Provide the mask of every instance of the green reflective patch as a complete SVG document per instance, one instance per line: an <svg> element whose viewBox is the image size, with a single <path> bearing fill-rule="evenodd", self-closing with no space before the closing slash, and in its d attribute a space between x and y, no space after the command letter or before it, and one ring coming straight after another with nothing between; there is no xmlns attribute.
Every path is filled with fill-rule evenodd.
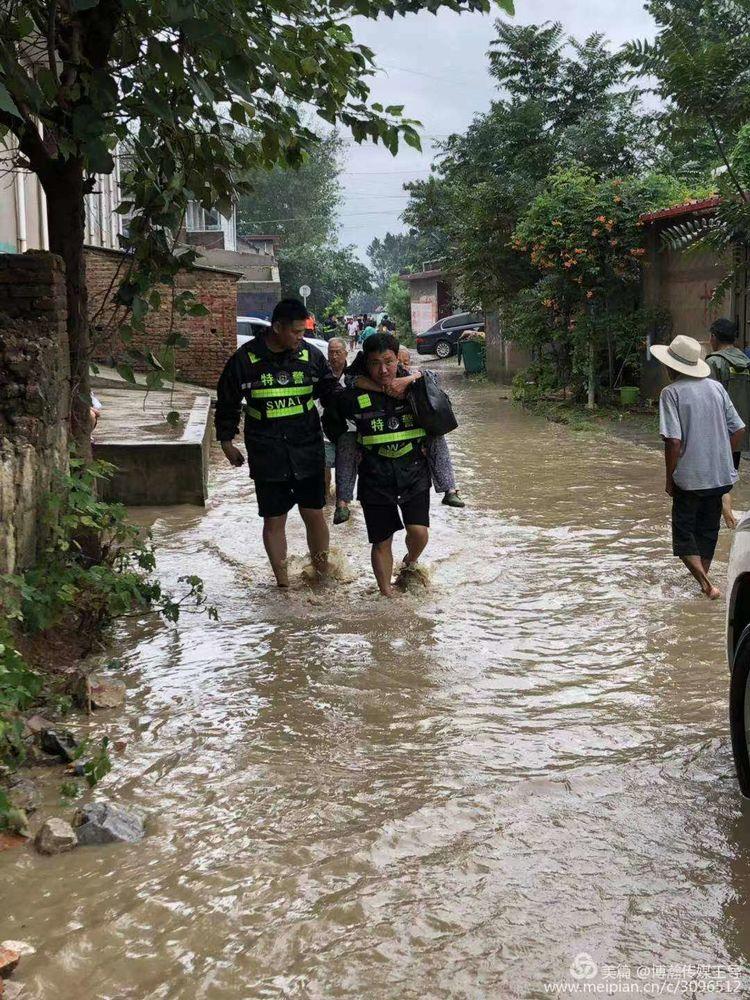
<svg viewBox="0 0 750 1000"><path fill-rule="evenodd" d="M313 390L313 386L298 386L285 388L277 387L262 389L252 389L251 394L252 398L262 398L269 399L293 396L306 396L312 394Z"/></svg>
<svg viewBox="0 0 750 1000"><path fill-rule="evenodd" d="M380 445L397 442L414 440L426 436L426 431L420 427L415 429L395 432L367 435L362 436L361 443L366 446L371 445Z"/></svg>
<svg viewBox="0 0 750 1000"><path fill-rule="evenodd" d="M366 409L372 406L371 398L369 394L363 394L357 397L357 403L361 409Z"/></svg>
<svg viewBox="0 0 750 1000"><path fill-rule="evenodd" d="M290 406L284 408L272 409L267 410L266 414L269 419L282 417L286 417L303 414L305 411L305 407L301 404L298 405Z"/></svg>

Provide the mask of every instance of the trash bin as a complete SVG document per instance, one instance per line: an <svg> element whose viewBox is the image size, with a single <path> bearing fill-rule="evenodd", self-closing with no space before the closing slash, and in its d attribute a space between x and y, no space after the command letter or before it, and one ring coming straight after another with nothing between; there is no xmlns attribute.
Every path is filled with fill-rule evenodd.
<svg viewBox="0 0 750 1000"><path fill-rule="evenodd" d="M478 341L472 340L460 341L460 357L463 361L466 374L480 373L486 371L486 354L484 344Z"/></svg>
<svg viewBox="0 0 750 1000"><path fill-rule="evenodd" d="M620 403L624 406L632 406L637 404L640 391L638 387L633 387L623 386L620 390Z"/></svg>

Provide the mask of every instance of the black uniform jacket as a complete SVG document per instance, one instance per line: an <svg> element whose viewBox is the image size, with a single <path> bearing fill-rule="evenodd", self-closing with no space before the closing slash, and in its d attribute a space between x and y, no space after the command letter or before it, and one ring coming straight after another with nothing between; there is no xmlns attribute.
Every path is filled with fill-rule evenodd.
<svg viewBox="0 0 750 1000"><path fill-rule="evenodd" d="M343 391L320 350L303 340L299 351L271 352L262 336L251 340L238 349L227 363L218 383L215 422L217 438L220 442L231 441L238 433L243 401L245 405L244 435L251 478L256 480L274 482L308 478L324 471L324 448L319 415L311 400L320 399L327 406L335 395ZM253 399L253 391L259 395L276 391L281 395L293 393L296 384L310 394L290 401L303 404L293 408L302 412L279 419L266 419L268 407L263 407Z"/></svg>
<svg viewBox="0 0 750 1000"><path fill-rule="evenodd" d="M357 426L362 457L358 469L358 498L362 504L380 505L406 502L420 493L430 490L430 473L424 450L424 438L402 443L399 449L407 452L397 457L385 457L377 444L364 445L373 429L381 429L386 433L391 429L403 434L403 428L417 429L419 425L412 413L408 401L395 399L383 393L351 388L338 395L330 409L331 418L328 422L333 435L345 428L345 420L353 420ZM363 399L368 400L365 410L359 401Z"/></svg>

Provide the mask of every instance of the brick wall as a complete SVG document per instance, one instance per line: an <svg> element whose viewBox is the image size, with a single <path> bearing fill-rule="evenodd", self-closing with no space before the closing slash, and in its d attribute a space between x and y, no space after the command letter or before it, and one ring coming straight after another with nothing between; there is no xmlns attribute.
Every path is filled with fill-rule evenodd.
<svg viewBox="0 0 750 1000"><path fill-rule="evenodd" d="M226 361L236 349L237 274L216 269L199 267L176 278L177 291L191 289L210 312L205 317L175 317L175 329L187 339L189 345L176 351L176 364L179 379L214 388ZM122 360L124 348L116 332L117 326L125 317L123 310L116 310L111 300L125 271L125 255L118 251L86 248L86 269L94 360L104 364L112 364ZM133 346L159 354L171 325L171 291L167 288L159 288L162 304L159 310L149 314L146 337L134 342Z"/></svg>
<svg viewBox="0 0 750 1000"><path fill-rule="evenodd" d="M54 472L67 470L68 450L69 366L63 261L58 257L38 250L22 254L0 254L0 526L0 573L21 570L33 564L43 539L41 529L46 498Z"/></svg>

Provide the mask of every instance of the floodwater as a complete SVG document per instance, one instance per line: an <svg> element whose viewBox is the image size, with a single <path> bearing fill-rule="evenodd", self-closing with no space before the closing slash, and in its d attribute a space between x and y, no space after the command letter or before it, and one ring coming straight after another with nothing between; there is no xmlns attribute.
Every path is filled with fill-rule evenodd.
<svg viewBox="0 0 750 1000"><path fill-rule="evenodd" d="M376 597L360 513L331 534L350 567L349 581L313 589L301 583L286 595L271 588L247 475L215 459L209 508L140 512L154 526L163 576L200 573L221 616L218 624L187 614L176 628L145 620L118 627L114 645L130 690L126 711L96 720L97 731L128 742L101 792L148 815L149 836L141 845L86 849L52 860L17 851L0 855L3 907L0 938L25 938L39 948L17 974L31 998L538 998L557 984L641 988L640 995L749 995L736 977L750 957L750 819L736 788L727 731L727 673L723 657L723 605L705 602L671 556L660 453L533 419L499 398L498 389L447 375L462 425L450 441L468 509L434 508L430 590L388 601ZM303 553L301 524L294 516L290 550ZM721 533L717 579L725 570L729 536Z"/></svg>

